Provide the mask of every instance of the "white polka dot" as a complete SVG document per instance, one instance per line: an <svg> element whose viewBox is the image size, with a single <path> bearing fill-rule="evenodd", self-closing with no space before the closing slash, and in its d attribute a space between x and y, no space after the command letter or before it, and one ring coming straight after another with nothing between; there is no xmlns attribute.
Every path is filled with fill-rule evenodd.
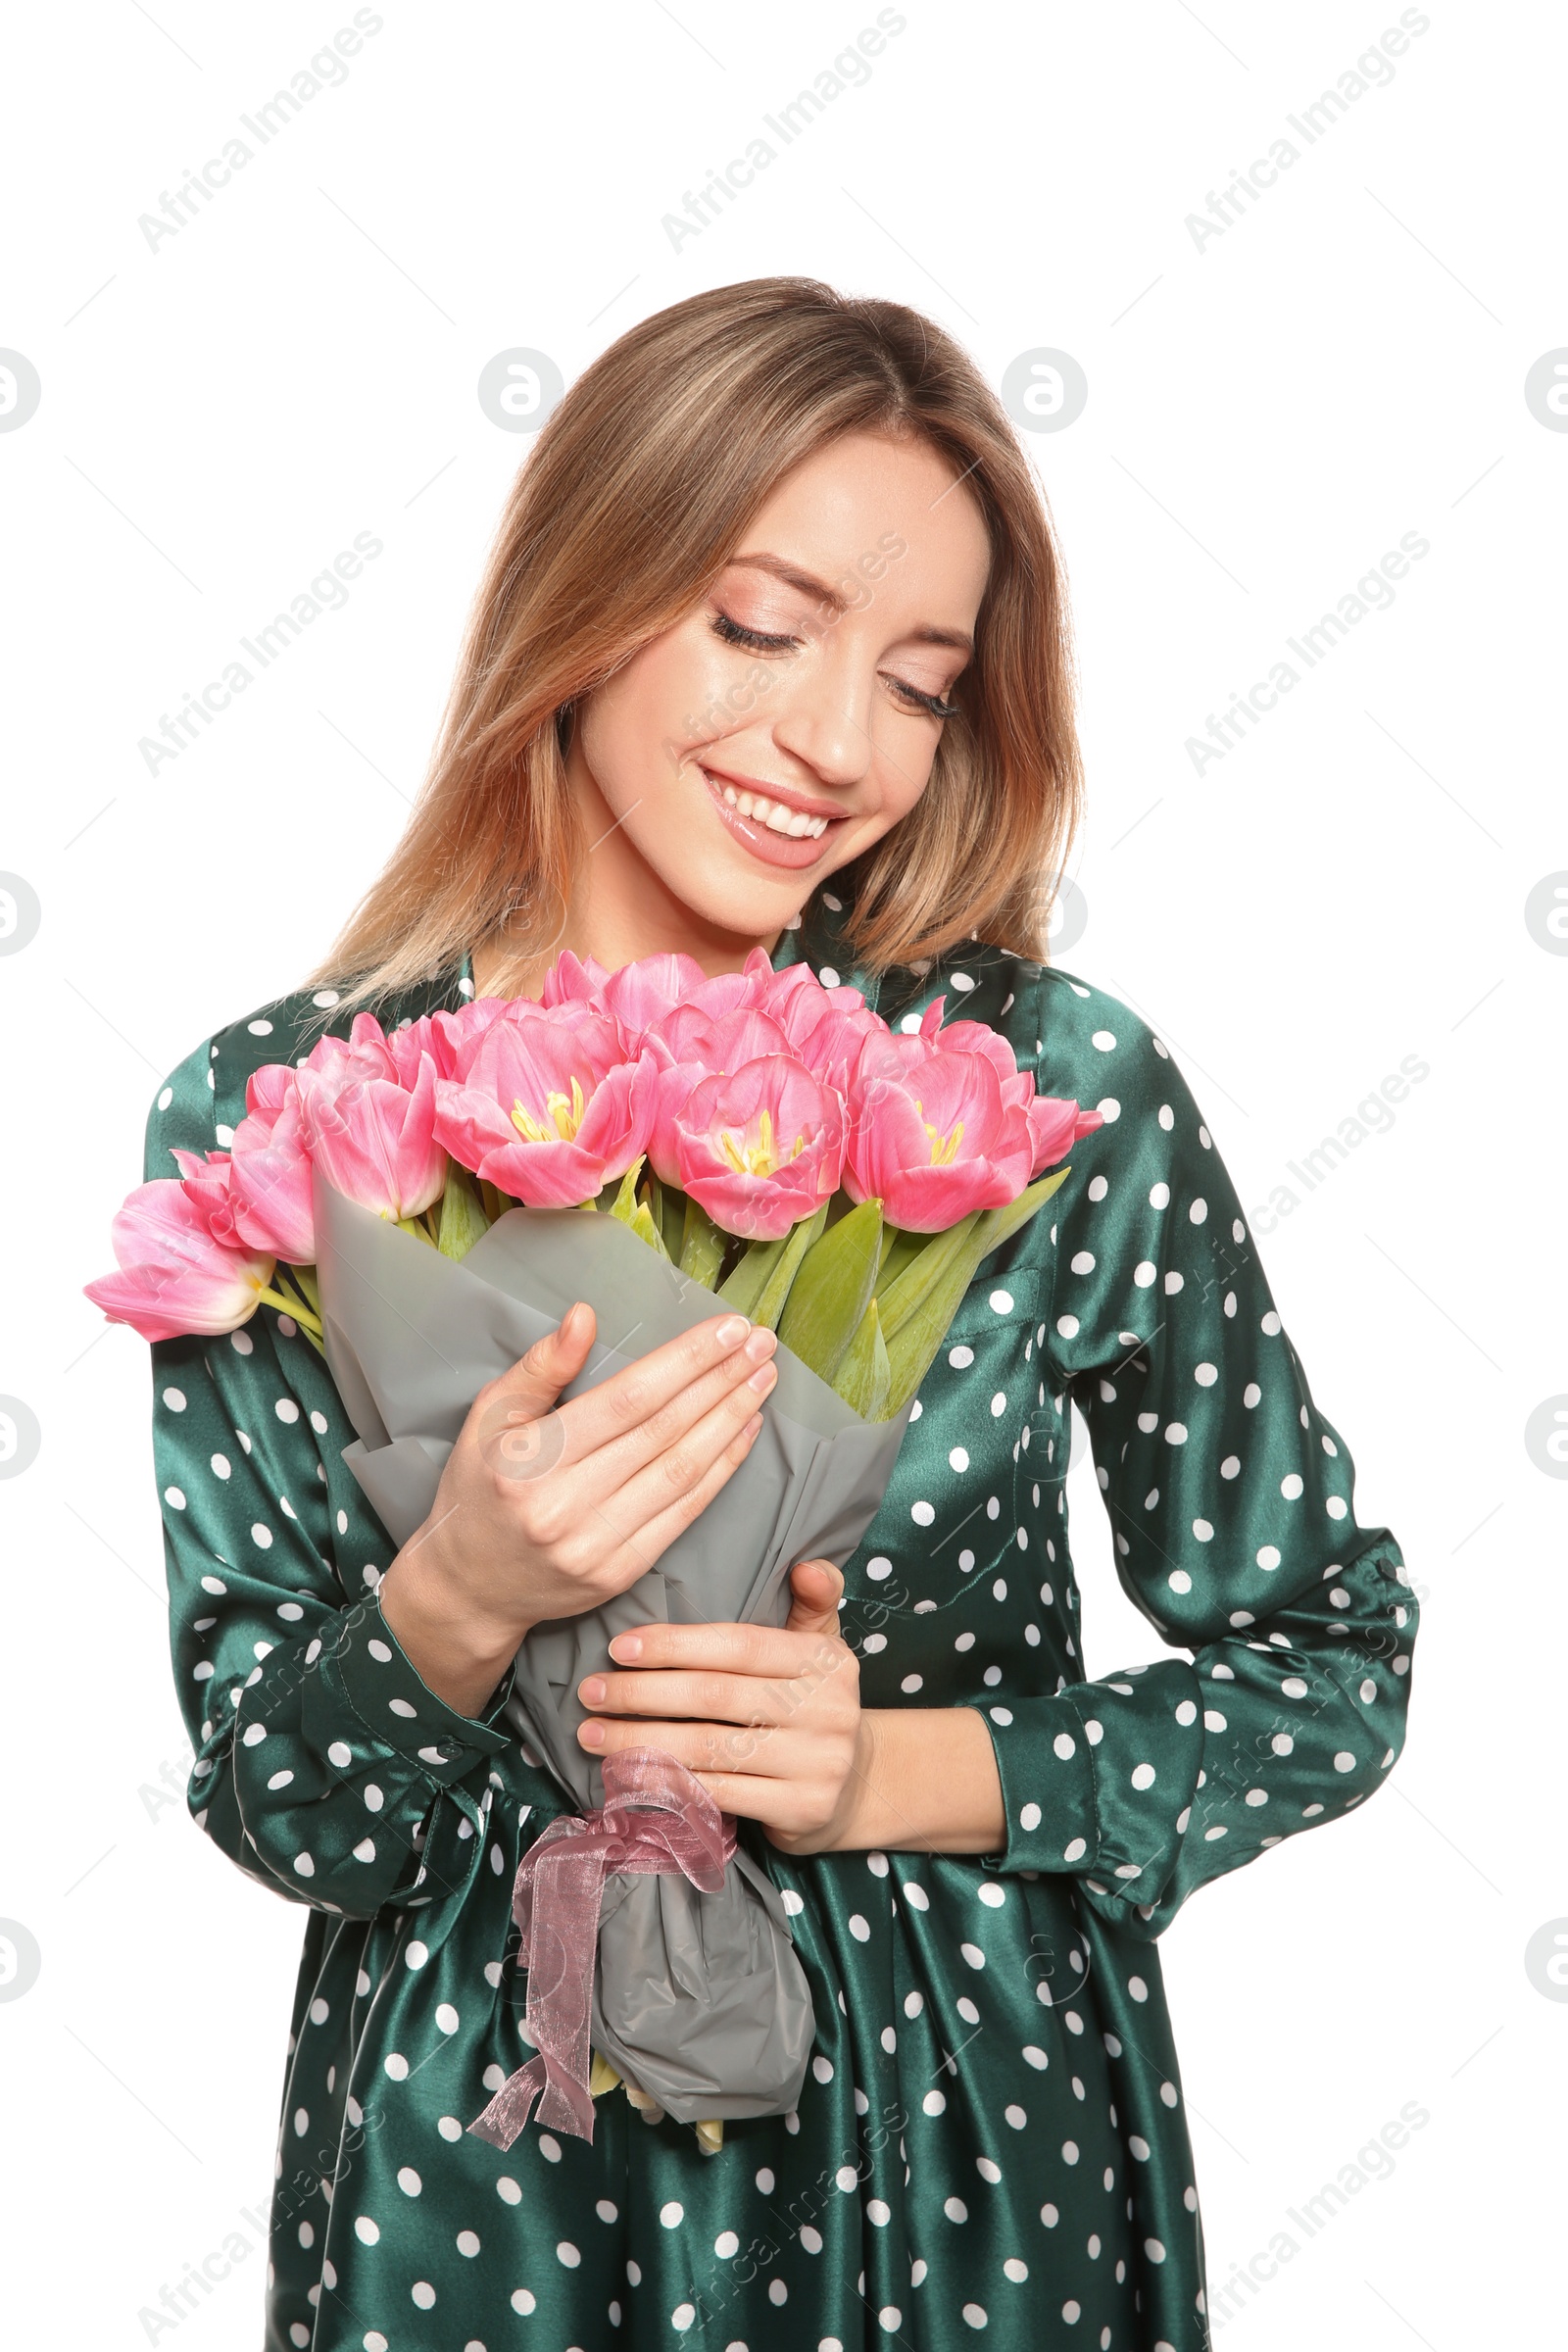
<svg viewBox="0 0 1568 2352"><path fill-rule="evenodd" d="M1006 1314L1012 1311L1014 1303L1013 1296L1003 1288L990 1293L989 1303L994 1312L1001 1314Z"/></svg>
<svg viewBox="0 0 1568 2352"><path fill-rule="evenodd" d="M950 1466L956 1472L962 1472L968 1469L970 1461L968 1450L960 1446L951 1448L949 1455Z"/></svg>
<svg viewBox="0 0 1568 2352"><path fill-rule="evenodd" d="M1142 1762L1135 1766L1130 1776L1131 1784L1135 1788L1142 1790L1152 1786L1156 1777L1155 1768L1148 1762Z"/></svg>
<svg viewBox="0 0 1568 2352"><path fill-rule="evenodd" d="M1340 1750L1335 1755L1333 1760L1335 1772L1347 1774L1356 1769L1357 1759L1351 1751Z"/></svg>
<svg viewBox="0 0 1568 2352"><path fill-rule="evenodd" d="M1277 1336L1281 1330L1281 1319L1277 1311L1271 1309L1261 1317L1260 1328L1266 1336Z"/></svg>
<svg viewBox="0 0 1568 2352"><path fill-rule="evenodd" d="M354 2226L356 2234L366 2245L373 2245L379 2241L380 2233L378 2225L370 2217L363 2215L357 2218Z"/></svg>
<svg viewBox="0 0 1568 2352"><path fill-rule="evenodd" d="M555 2250L558 2261L565 2268L572 2269L579 2267L582 2259L580 2251L574 2243L563 2240L558 2243Z"/></svg>
<svg viewBox="0 0 1568 2352"><path fill-rule="evenodd" d="M1199 1198L1194 1200L1189 1208L1190 1221L1196 1225L1205 1222L1208 1213L1206 1200Z"/></svg>
<svg viewBox="0 0 1568 2352"><path fill-rule="evenodd" d="M1303 1482L1299 1474L1290 1473L1282 1480L1280 1490L1282 1496L1293 1500L1299 1497L1303 1491Z"/></svg>
<svg viewBox="0 0 1568 2352"><path fill-rule="evenodd" d="M1272 1545L1264 1545L1257 1550L1256 1563L1262 1570L1271 1571L1280 1566L1281 1554L1278 1548Z"/></svg>
<svg viewBox="0 0 1568 2352"><path fill-rule="evenodd" d="M973 1349L967 1346L959 1344L949 1350L948 1361L953 1368L963 1369L971 1365L974 1360Z"/></svg>
<svg viewBox="0 0 1568 2352"><path fill-rule="evenodd" d="M1076 1337L1080 1328L1079 1318L1069 1313L1058 1316L1055 1328L1059 1335L1069 1339Z"/></svg>
<svg viewBox="0 0 1568 2352"><path fill-rule="evenodd" d="M1033 1832L1039 1828L1043 1817L1041 1808L1038 1803L1031 1801L1021 1807L1018 1818L1022 1829L1027 1832Z"/></svg>
<svg viewBox="0 0 1568 2352"><path fill-rule="evenodd" d="M927 1527L934 1523L935 1509L930 1500L918 1499L910 1505L910 1517L916 1525Z"/></svg>
<svg viewBox="0 0 1568 2352"><path fill-rule="evenodd" d="M1156 1280L1156 1267L1150 1261L1146 1260L1139 1263L1134 1269L1133 1278L1135 1285L1141 1288L1150 1288Z"/></svg>

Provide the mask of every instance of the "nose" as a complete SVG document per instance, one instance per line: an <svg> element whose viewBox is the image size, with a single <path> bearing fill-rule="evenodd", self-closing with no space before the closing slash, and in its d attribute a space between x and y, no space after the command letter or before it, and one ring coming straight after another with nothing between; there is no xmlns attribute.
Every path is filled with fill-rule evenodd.
<svg viewBox="0 0 1568 2352"><path fill-rule="evenodd" d="M774 720L773 736L781 749L809 767L826 786L849 787L862 779L871 765L873 750L869 729L870 706L869 679L862 684L852 675L850 662L829 654L791 686Z"/></svg>

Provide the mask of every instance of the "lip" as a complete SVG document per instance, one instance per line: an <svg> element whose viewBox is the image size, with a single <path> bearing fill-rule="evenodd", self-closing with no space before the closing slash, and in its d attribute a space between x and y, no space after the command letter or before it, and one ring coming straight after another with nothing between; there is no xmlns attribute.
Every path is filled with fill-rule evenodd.
<svg viewBox="0 0 1568 2352"><path fill-rule="evenodd" d="M697 762L718 815L739 844L763 863L800 870L818 862L825 854L835 827L847 821L849 812L788 787L713 769ZM779 804L806 814L826 819L828 829L818 836L789 837L742 815L722 799L724 786L765 795Z"/></svg>

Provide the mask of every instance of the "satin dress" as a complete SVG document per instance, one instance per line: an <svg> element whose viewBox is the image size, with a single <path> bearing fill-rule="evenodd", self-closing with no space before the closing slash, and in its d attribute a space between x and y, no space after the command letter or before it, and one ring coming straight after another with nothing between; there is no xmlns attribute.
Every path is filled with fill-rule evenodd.
<svg viewBox="0 0 1568 2352"><path fill-rule="evenodd" d="M976 1707L993 1740L1006 1810L1005 1845L986 1858L877 1850L791 1860L742 1826L783 1894L815 2007L816 2046L796 2113L729 2126L712 2157L686 2126L645 2120L618 2088L600 2098L592 2144L530 2129L504 2154L464 2129L526 2054L510 1897L519 1854L567 1800L507 1727L505 1683L474 1720L431 1694L379 1617L375 1587L395 1548L340 1458L355 1436L320 1355L270 1307L233 1335L155 1346L155 1423L178 1695L196 1751L188 1801L199 1830L305 1924L278 2133L265 2329L266 2352L846 2352L866 2345L947 2352L977 2334L999 2352L1191 2352L1207 2344L1200 2209L1156 1938L1202 1885L1365 1801L1400 1750L1417 1605L1390 1532L1356 1521L1349 1452L1310 1394L1221 1159L1167 1048L1129 1007L1068 973L975 943L924 970L860 971L824 896L774 956L861 987L889 1021L913 1027L930 1000L1000 1028L1040 1089L1102 1110L1049 1207L982 1266L923 1385L885 1500L848 1569L842 1630L860 1657L864 1704ZM298 1057L334 1019L326 992L285 998L202 1044L161 1089L148 1128L147 1174L172 1174L170 1150L225 1147L256 1066ZM1122 1585L1171 1648L1159 1662L1086 1680L1065 1498L1072 1400L1086 1419ZM466 964L381 1009L388 1026L472 993ZM206 1989L206 2026L221 2033L222 1985Z"/></svg>

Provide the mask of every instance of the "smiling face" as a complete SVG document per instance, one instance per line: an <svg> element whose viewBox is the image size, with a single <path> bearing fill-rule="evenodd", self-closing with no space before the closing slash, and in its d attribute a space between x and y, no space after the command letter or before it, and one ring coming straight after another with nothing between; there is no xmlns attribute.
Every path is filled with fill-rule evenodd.
<svg viewBox="0 0 1568 2352"><path fill-rule="evenodd" d="M567 768L590 848L564 941L614 964L658 948L683 948L712 970L734 963L758 941L769 946L824 877L862 854L915 805L926 786L956 684L968 662L991 557L981 513L947 459L925 443L858 432L838 439L794 469L761 507L704 599L578 706Z"/></svg>

